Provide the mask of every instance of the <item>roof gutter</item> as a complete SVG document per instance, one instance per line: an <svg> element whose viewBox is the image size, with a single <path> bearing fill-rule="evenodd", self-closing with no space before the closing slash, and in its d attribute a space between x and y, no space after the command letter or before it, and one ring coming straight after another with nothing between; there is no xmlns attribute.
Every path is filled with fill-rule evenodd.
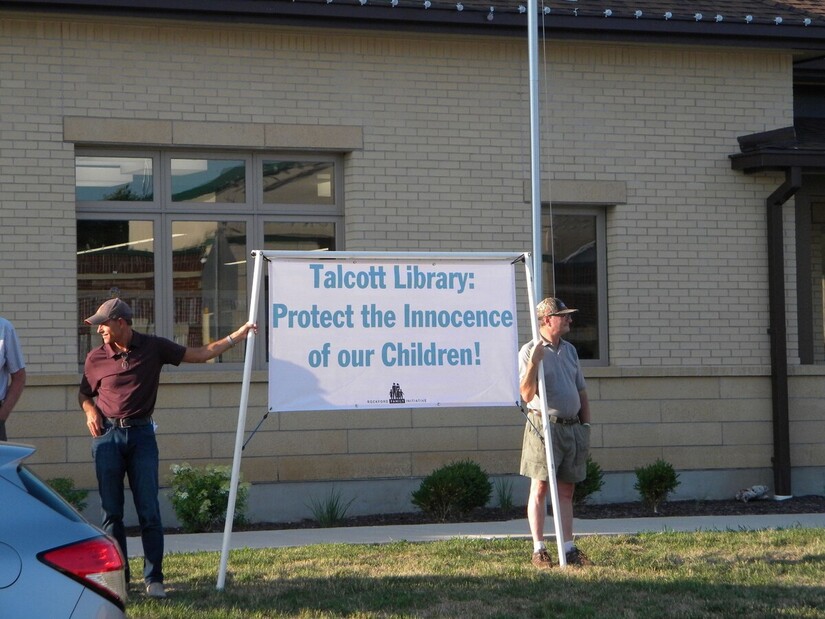
<svg viewBox="0 0 825 619"><path fill-rule="evenodd" d="M422 3L403 0L397 4L361 2L354 0L180 0L173 2L166 0L4 0L2 10L8 10L146 18L176 19L332 28L355 28L524 37L528 26L528 16L511 2L495 7L470 2L459 10L452 1L435 0L427 10ZM763 20L749 24L727 21L716 23L708 19L700 22L692 18L656 18L606 17L600 12L572 11L541 16L540 36L555 40L585 40L617 42L734 46L741 47L825 51L825 41L821 26L803 26L801 18L786 21L781 27Z"/></svg>

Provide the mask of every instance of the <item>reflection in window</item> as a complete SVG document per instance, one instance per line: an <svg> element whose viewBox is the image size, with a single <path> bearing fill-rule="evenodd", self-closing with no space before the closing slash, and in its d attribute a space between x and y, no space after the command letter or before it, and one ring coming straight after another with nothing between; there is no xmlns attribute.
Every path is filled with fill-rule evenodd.
<svg viewBox="0 0 825 619"><path fill-rule="evenodd" d="M271 251L294 251L335 250L335 224L331 222L270 222L264 222L264 250ZM269 314L264 311L263 320L263 325L268 333L269 325ZM269 290L269 278L267 273L264 278L264 290ZM266 337L265 342L267 358L269 357L270 340Z"/></svg>
<svg viewBox="0 0 825 619"><path fill-rule="evenodd" d="M598 259L597 232L597 216L591 215L552 214L552 223L548 212L542 214L542 240L543 248L542 290L545 297L552 296L555 287L555 296L563 300L566 305L579 310L573 317L574 326L565 338L575 345L581 359L600 359L599 336Z"/></svg>
<svg viewBox="0 0 825 619"><path fill-rule="evenodd" d="M811 203L811 279L813 298L813 364L825 364L825 203L814 200Z"/></svg>
<svg viewBox="0 0 825 619"><path fill-rule="evenodd" d="M245 162L240 160L194 159L173 158L171 164L172 202L220 203L244 203L246 199L246 185Z"/></svg>
<svg viewBox="0 0 825 619"><path fill-rule="evenodd" d="M263 164L263 202L267 204L310 204L331 205L335 203L334 188L334 162L313 162L279 161L265 160Z"/></svg>
<svg viewBox="0 0 825 619"><path fill-rule="evenodd" d="M120 297L132 307L134 313L133 326L136 330L145 333L154 333L155 291L154 283L155 267L155 249L153 225L152 221L128 220L79 220L77 224L78 321L80 325L78 335L79 362L83 363L88 352L101 343L95 327L82 324L84 319L94 314L101 303L112 297Z"/></svg>
<svg viewBox="0 0 825 619"><path fill-rule="evenodd" d="M247 270L246 227L243 222L219 221L176 221L172 223L173 264L174 330L172 339L186 347L198 347L223 338L247 320ZM243 346L228 350L214 361L220 362L243 362Z"/></svg>
<svg viewBox="0 0 825 619"><path fill-rule="evenodd" d="M296 251L309 251L321 249L335 251L335 225L331 222L265 222L264 227L264 250Z"/></svg>
<svg viewBox="0 0 825 619"><path fill-rule="evenodd" d="M153 192L152 159L147 157L115 157L111 156L101 157L77 156L75 167L76 201L153 201Z"/></svg>

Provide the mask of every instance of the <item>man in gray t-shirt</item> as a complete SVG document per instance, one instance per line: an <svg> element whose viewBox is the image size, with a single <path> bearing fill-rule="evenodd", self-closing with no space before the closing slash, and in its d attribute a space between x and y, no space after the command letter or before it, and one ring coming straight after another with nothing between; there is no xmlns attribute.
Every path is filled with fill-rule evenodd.
<svg viewBox="0 0 825 619"><path fill-rule="evenodd" d="M530 341L521 348L519 355L520 394L528 407L528 422L525 427L520 474L530 478L531 482L527 511L534 547L532 563L543 570L552 566L552 561L546 549L543 529L547 511L546 500L549 478L546 454L543 442L538 370L541 365L544 371L545 391L559 500L560 515L567 563L571 565L589 565L590 561L574 544L572 531L573 513L572 501L576 483L586 478L586 465L590 444L590 411L585 382L575 347L561 338L569 332L572 321L571 314L578 310L567 308L561 300L551 297L542 301L536 308L541 341Z"/></svg>
<svg viewBox="0 0 825 619"><path fill-rule="evenodd" d="M25 361L16 332L11 322L0 316L0 440L7 441L5 423L15 406L23 391L26 381Z"/></svg>

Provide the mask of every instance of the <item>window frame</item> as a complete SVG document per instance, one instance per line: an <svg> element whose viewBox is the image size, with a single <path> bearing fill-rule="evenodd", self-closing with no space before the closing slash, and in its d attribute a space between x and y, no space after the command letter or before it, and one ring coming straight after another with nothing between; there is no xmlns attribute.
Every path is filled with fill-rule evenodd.
<svg viewBox="0 0 825 619"><path fill-rule="evenodd" d="M608 324L607 256L606 206L582 206L563 203L559 203L551 206L543 205L543 214L549 213L551 218L557 215L595 217L596 247L596 268L597 324L599 358L595 359L580 359L581 365L585 367L605 367L610 365L608 335L609 331ZM549 296L549 291L545 291L545 296ZM550 248L544 248L544 253Z"/></svg>
<svg viewBox="0 0 825 619"><path fill-rule="evenodd" d="M155 334L173 339L174 307L174 290L172 256L172 229L174 221L242 221L246 227L247 258L246 299L250 302L254 267L250 251L264 248L264 222L321 222L333 224L335 249L344 249L344 188L343 155L338 153L316 152L299 153L279 151L252 152L240 149L148 149L91 147L77 145L74 157L142 157L152 159L153 197L152 201L89 201L75 200L76 220L152 221L155 238L154 248L155 256ZM244 203L173 202L171 195L171 159L235 159L244 161L246 173L246 194ZM323 161L333 163L333 187L334 205L263 203L263 162L272 160L291 161ZM243 363L226 362L219 364L181 364L175 371L195 371L199 370L226 371L237 370ZM267 362L266 346L256 346L253 363L254 369L265 369ZM266 294L259 299L257 314L260 318L266 310Z"/></svg>

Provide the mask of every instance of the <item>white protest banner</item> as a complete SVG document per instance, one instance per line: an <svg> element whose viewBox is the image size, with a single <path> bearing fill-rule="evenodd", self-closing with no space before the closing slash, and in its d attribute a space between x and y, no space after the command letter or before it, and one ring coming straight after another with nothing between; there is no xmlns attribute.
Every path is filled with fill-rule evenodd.
<svg viewBox="0 0 825 619"><path fill-rule="evenodd" d="M519 400L517 360L518 348L514 272L511 261L390 258L352 259L329 259L326 254L313 259L269 258L269 411L297 411L314 410L516 405Z"/></svg>

